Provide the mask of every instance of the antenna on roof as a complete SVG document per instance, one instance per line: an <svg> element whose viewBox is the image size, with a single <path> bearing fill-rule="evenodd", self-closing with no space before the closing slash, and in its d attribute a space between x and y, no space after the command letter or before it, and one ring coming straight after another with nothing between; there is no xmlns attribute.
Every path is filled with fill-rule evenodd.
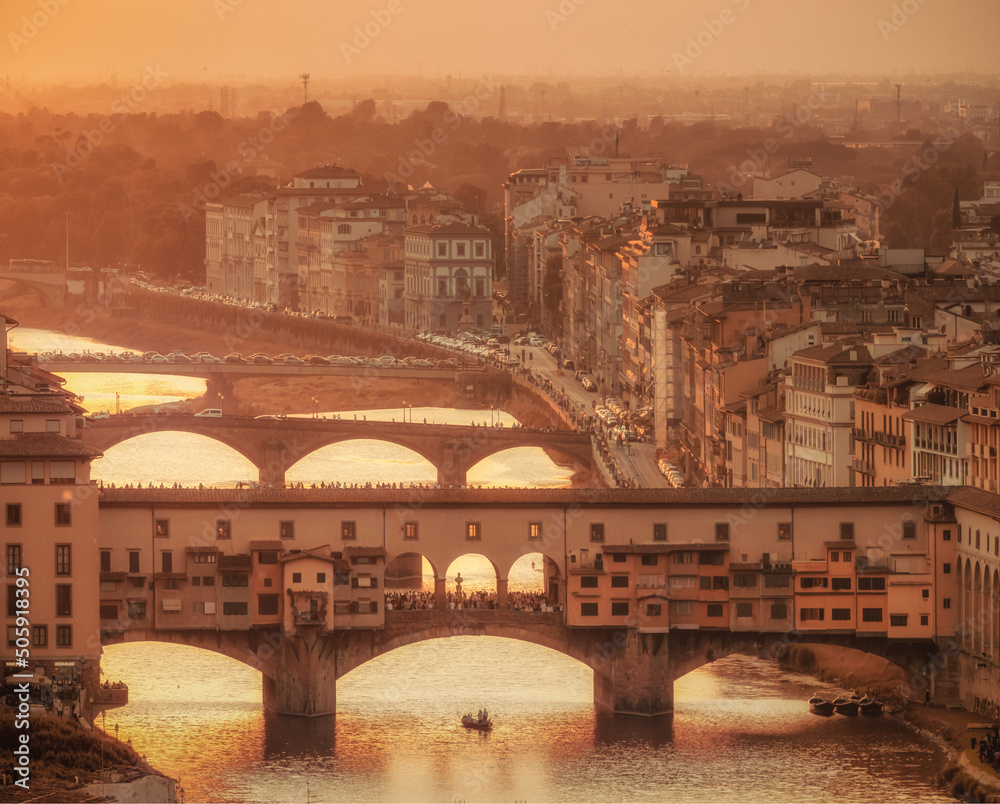
<svg viewBox="0 0 1000 804"><path fill-rule="evenodd" d="M307 104L307 91L308 83L311 77L309 73L301 73L298 77L302 80L304 89L304 96L303 105Z"/></svg>

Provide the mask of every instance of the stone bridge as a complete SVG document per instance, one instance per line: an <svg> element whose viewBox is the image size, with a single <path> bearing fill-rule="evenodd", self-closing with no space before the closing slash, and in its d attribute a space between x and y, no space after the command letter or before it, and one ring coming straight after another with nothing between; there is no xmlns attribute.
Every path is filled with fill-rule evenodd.
<svg viewBox="0 0 1000 804"><path fill-rule="evenodd" d="M42 295L46 305L60 305L65 302L67 294L67 271L56 268L37 268L17 270L6 267L0 270L0 281L12 282L33 289Z"/></svg>
<svg viewBox="0 0 1000 804"><path fill-rule="evenodd" d="M492 636L516 639L547 647L584 663L594 671L594 704L612 713L648 716L672 714L674 681L714 660L739 652L778 659L788 644L831 644L881 656L921 680L929 656L941 650L931 640L913 641L857 636L853 634L744 632L724 630L674 630L652 634L629 628L568 628L561 613L473 610L386 611L384 628L321 632L319 626L288 637L277 628L242 631L170 630L129 630L116 634L103 634L102 644L121 644L149 640L188 645L220 653L260 670L264 676L263 693L265 706L278 713L311 716L335 714L337 679L368 661L397 648L427 640L457 636Z"/></svg>
<svg viewBox="0 0 1000 804"><path fill-rule="evenodd" d="M287 470L301 459L320 448L349 440L368 439L393 443L413 451L435 466L441 486L466 484L468 470L490 455L512 448L529 446L542 447L586 469L592 468L593 450L590 434L577 432L536 430L531 428L487 427L302 418L205 417L186 414L159 414L144 416L118 415L86 422L87 426L78 432L84 443L103 450L134 437L154 432L186 432L204 435L227 445L245 457L258 468L260 483L276 485L283 484Z"/></svg>

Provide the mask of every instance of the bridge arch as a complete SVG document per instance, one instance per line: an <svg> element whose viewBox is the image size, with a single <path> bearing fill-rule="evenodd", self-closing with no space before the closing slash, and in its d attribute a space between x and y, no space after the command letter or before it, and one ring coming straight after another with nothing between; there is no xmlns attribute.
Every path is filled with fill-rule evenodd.
<svg viewBox="0 0 1000 804"><path fill-rule="evenodd" d="M0 282L6 282L32 290L40 296L46 305L60 305L66 300L66 284L65 275L61 272L53 274L54 280L50 282L45 282L15 273L0 270Z"/></svg>
<svg viewBox="0 0 1000 804"><path fill-rule="evenodd" d="M354 444L359 451L363 451L368 444L370 449L377 449L375 445L390 446L401 451L394 455L385 456L379 463L381 477L372 476L366 479L359 471L359 467L352 465L352 476L358 478L358 482L382 482L382 477L387 482L434 482L439 460L433 452L411 443L406 438L394 438L390 436L375 438L347 434L349 435L332 435L326 443L317 443L302 452L285 472L294 479L299 476L309 471L316 471L313 467L320 462L328 460L336 460L339 456L332 450ZM399 462L412 458L414 460L420 460L427 464L426 478L412 476L412 472L405 477L394 478L386 475L386 463ZM308 478L311 482L322 478Z"/></svg>
<svg viewBox="0 0 1000 804"><path fill-rule="evenodd" d="M157 436L162 433L181 432L198 437L203 445L221 445L227 448L254 467L259 467L257 456L237 441L199 432L178 428L176 429L150 430L146 432L137 432L107 447L102 447L105 451L101 466L107 467L112 464L117 456L126 454L130 444L134 447L142 444L139 440L151 436ZM183 469L182 474L189 477L192 473L189 462L197 461L197 456L185 453L185 459L189 463L177 469ZM209 475L193 481L210 483L219 482ZM165 470L171 469L173 465L169 463L158 463L158 467ZM162 452L158 454L158 460L169 453ZM251 479L243 476L231 479ZM159 481L146 475L147 479ZM118 447L125 448L115 452ZM173 482L168 479L161 482ZM101 472L106 473L106 468ZM164 472L169 475L169 471Z"/></svg>

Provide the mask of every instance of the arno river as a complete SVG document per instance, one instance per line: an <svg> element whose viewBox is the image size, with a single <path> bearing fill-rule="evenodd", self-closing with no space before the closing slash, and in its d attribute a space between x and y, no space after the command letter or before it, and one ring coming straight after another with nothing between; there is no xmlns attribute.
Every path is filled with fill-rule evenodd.
<svg viewBox="0 0 1000 804"><path fill-rule="evenodd" d="M221 655L175 645L139 644L107 647L101 663L106 677L130 685L130 705L106 714L105 728L132 742L154 767L180 780L188 801L707 801L952 801L932 784L945 756L932 744L893 718L821 718L809 714L805 700L816 691L835 693L809 677L787 673L759 658L733 655L679 679L675 687L675 715L651 720L607 716L594 710L591 670L573 659L535 645L491 637L454 637L406 646L358 668L337 682L337 717L307 720L264 713L260 673ZM253 467L229 448L190 434L149 434L113 448L94 464L93 475L107 482L226 485L257 477ZM376 442L352 442L318 451L288 472L290 482L434 482L434 469L409 452ZM67 377L90 411L192 398L205 390L199 380L86 374ZM479 465L469 477L477 485L568 486L569 472L535 449L509 451ZM118 348L19 327L11 333L14 348L32 351ZM491 582L480 560L466 556L448 569L449 577L461 570L469 588ZM487 706L496 726L488 736L460 728L459 716ZM487 414L415 408L415 420L467 422ZM539 588L529 555L511 571L511 590Z"/></svg>

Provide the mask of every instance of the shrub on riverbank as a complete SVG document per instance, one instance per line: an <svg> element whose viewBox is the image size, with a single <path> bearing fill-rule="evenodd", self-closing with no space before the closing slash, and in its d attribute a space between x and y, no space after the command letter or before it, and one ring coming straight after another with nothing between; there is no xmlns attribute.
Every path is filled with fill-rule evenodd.
<svg viewBox="0 0 1000 804"><path fill-rule="evenodd" d="M92 776L103 767L126 766L140 766L144 764L140 756L131 748L99 730L88 730L71 718L60 718L48 713L32 713L28 729L31 782L72 782L78 777L80 782L89 781ZM0 710L0 767L6 770L15 767L14 749L19 743L19 735L26 732L16 727L13 710L6 708Z"/></svg>

